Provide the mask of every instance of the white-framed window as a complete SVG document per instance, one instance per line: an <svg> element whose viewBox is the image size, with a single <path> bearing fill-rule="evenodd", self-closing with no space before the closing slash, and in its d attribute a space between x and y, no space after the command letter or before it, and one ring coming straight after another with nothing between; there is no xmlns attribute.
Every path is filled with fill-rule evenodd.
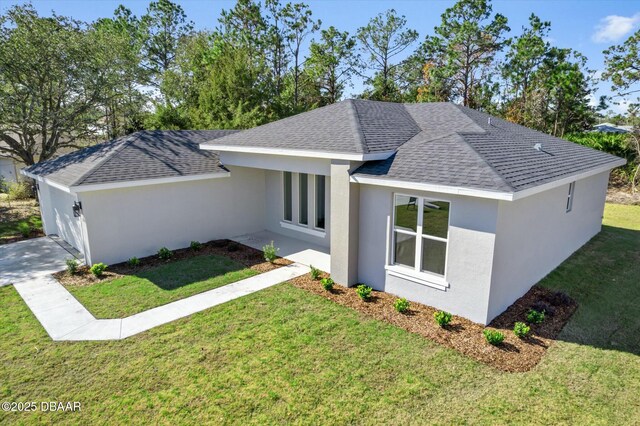
<svg viewBox="0 0 640 426"><path fill-rule="evenodd" d="M283 209L283 217L284 221L289 222L293 221L293 189L292 172L283 172L283 198L284 202Z"/></svg>
<svg viewBox="0 0 640 426"><path fill-rule="evenodd" d="M566 212L569 213L572 209L573 200L575 187L575 182L571 182L569 185L569 188L566 203Z"/></svg>
<svg viewBox="0 0 640 426"><path fill-rule="evenodd" d="M312 175L304 173L298 173L283 171L282 174L283 213L281 224L282 227L308 233L317 236L321 237L325 236L326 209L326 177L321 175Z"/></svg>
<svg viewBox="0 0 640 426"><path fill-rule="evenodd" d="M392 264L411 269L415 272L430 274L444 278L446 270L450 206L450 202L446 201L401 194L394 194L392 241L391 247L392 253Z"/></svg>

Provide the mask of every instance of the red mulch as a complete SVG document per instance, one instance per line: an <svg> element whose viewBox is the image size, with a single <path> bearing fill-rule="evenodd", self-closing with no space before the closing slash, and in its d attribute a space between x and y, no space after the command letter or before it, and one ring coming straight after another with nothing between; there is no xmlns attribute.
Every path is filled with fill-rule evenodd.
<svg viewBox="0 0 640 426"><path fill-rule="evenodd" d="M266 272L293 263L285 258L277 258L273 264L265 260L262 251L228 240L215 240L202 244L201 250L193 250L189 248L178 249L173 251L173 256L168 260L162 260L156 255L140 258L140 266L132 267L126 262L110 265L100 280L91 274L88 267L84 266L80 267L76 275L71 275L65 271L57 272L54 277L64 285L77 286L89 285L128 275L134 275L146 270L162 265L197 256L208 255L217 255L226 257L238 262L260 273Z"/></svg>
<svg viewBox="0 0 640 426"><path fill-rule="evenodd" d="M500 315L492 321L489 327L498 329L505 334L504 342L498 346L493 346L487 343L482 332L486 327L454 315L452 322L445 328L441 328L434 320L435 308L411 302L409 312L402 314L395 311L393 304L397 297L388 293L374 291L372 299L366 302L359 298L354 289L337 286L330 292L323 289L319 281L312 280L308 274L290 281L293 285L324 297L341 305L349 307L376 319L388 322L413 333L419 334L502 371L513 372L521 372L528 371L537 365L555 339L577 308L576 302L568 297L554 297L554 291L535 286L526 294ZM520 339L512 332L515 321L525 322L525 316L531 306L537 302L544 302L548 304L549 309L555 311L552 315L547 315L542 324L531 325L531 335L525 339Z"/></svg>

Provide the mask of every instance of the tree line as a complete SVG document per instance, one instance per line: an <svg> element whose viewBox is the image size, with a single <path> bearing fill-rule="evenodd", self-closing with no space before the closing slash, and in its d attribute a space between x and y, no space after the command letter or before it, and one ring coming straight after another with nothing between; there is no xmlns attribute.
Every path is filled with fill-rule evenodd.
<svg viewBox="0 0 640 426"><path fill-rule="evenodd" d="M305 3L285 3L279 0L238 0L232 9L223 10L214 31L197 31L178 2L160 0L151 2L143 16L136 16L124 6L117 7L113 16L86 23L62 16L41 17L31 5L12 6L0 19L0 153L28 164L51 158L60 148L80 146L93 137L112 138L143 129L244 129L336 102L346 97L356 79L364 81L364 90L354 96L374 100L401 102L449 101L487 112L556 136L589 129L607 105L590 106L597 79L587 67L587 58L575 49L552 46L547 39L551 24L532 14L527 25L511 38L508 17L494 12L490 0L460 0L442 14L440 23L424 37L408 26L406 18L392 9L376 16L353 34L322 23ZM620 46L613 46L605 51L606 67L603 77L610 80L617 94L631 94L638 82L640 31Z"/></svg>

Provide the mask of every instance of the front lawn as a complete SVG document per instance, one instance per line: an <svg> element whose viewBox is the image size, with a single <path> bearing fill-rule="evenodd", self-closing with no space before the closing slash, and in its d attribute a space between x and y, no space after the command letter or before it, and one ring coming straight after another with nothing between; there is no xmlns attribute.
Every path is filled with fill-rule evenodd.
<svg viewBox="0 0 640 426"><path fill-rule="evenodd" d="M90 285L82 286L66 285L67 289L97 318L114 318L125 317L142 311L256 275L258 272L226 257L215 255L202 255L176 261L142 271L138 273Z"/></svg>
<svg viewBox="0 0 640 426"><path fill-rule="evenodd" d="M387 323L371 319L355 311L288 284L278 285L118 342L52 342L12 287L0 288L0 299L3 307L0 322L0 401L81 401L82 411L74 413L0 413L0 423L87 423L316 424L640 424L640 320L638 315L640 263L640 207L607 206L604 231L541 283L565 291L580 303L578 311L539 365L527 373L504 373Z"/></svg>

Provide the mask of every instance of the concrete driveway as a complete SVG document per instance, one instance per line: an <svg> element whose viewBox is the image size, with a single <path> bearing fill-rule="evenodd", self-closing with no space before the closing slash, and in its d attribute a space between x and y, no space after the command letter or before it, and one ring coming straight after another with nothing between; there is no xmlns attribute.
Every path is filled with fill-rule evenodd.
<svg viewBox="0 0 640 426"><path fill-rule="evenodd" d="M4 245L0 245L0 286L17 283L26 280L44 276L65 269L66 267L66 259L74 257L72 255L48 237L43 237Z"/></svg>

